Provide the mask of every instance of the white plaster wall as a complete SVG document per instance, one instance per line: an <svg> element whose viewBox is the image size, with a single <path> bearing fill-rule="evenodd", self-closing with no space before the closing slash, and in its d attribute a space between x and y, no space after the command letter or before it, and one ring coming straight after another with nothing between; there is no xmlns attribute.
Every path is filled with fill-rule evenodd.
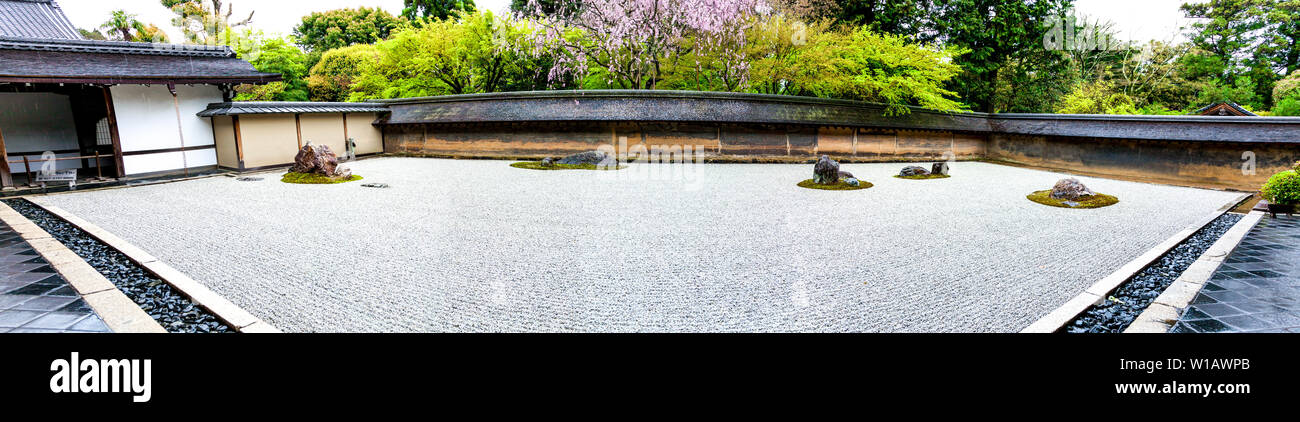
<svg viewBox="0 0 1300 422"><path fill-rule="evenodd" d="M111 91L121 144L123 152L143 151L209 145L215 145L211 124L207 119L196 117L197 113L207 108L208 104L222 101L222 95L218 87L207 85L177 86L181 126L184 136L183 146L177 127L176 109L171 95L166 86L119 85L111 87ZM184 165L179 152L123 156L124 171L129 175L182 169ZM190 168L214 165L216 161L215 149L186 152Z"/></svg>
<svg viewBox="0 0 1300 422"><path fill-rule="evenodd" d="M191 168L217 165L216 148L200 150L185 151L183 158L181 152L172 152L127 156L123 156L123 165L129 174L139 174L159 172L181 169L185 168L185 163Z"/></svg>
<svg viewBox="0 0 1300 422"><path fill-rule="evenodd" d="M79 147L70 101L67 96L53 93L0 93L0 133L4 138L6 149L9 153L78 149ZM57 161L57 169L80 168L80 160ZM41 154L27 156L32 162L33 171L40 170ZM23 163L9 165L13 173L26 172ZM61 157L76 157L77 153L57 155ZM21 160L23 156L14 156L9 159Z"/></svg>

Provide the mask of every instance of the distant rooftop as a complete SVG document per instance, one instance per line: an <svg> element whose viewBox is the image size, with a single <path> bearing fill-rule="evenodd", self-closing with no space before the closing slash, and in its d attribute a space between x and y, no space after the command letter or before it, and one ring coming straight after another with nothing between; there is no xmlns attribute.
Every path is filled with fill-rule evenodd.
<svg viewBox="0 0 1300 422"><path fill-rule="evenodd" d="M83 38L53 0L0 0L0 83L172 84L217 84L266 83L282 80L279 74L259 72L249 62L240 59L228 46L189 45L89 40Z"/></svg>
<svg viewBox="0 0 1300 422"><path fill-rule="evenodd" d="M1252 117L1258 115L1246 109L1234 102L1215 102L1198 110L1193 114L1205 116L1237 116Z"/></svg>
<svg viewBox="0 0 1300 422"><path fill-rule="evenodd" d="M5 37L79 40L83 37L62 11L58 4L52 0L0 0L0 36Z"/></svg>
<svg viewBox="0 0 1300 422"><path fill-rule="evenodd" d="M385 104L373 103L304 102L228 102L210 104L207 109L196 114L200 117L206 117L248 114L297 114L385 112L390 111Z"/></svg>

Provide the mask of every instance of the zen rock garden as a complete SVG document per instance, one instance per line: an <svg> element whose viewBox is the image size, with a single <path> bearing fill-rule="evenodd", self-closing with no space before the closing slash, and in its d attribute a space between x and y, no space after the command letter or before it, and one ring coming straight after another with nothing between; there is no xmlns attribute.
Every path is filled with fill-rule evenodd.
<svg viewBox="0 0 1300 422"><path fill-rule="evenodd" d="M811 189L828 190L859 190L873 187L871 183L858 180L852 173L841 170L839 163L831 159L826 155L822 155L815 164L813 178L800 182L798 186Z"/></svg>
<svg viewBox="0 0 1300 422"><path fill-rule="evenodd" d="M282 181L286 183L303 184L332 184L343 183L362 179L361 176L353 175L349 169L340 166L338 158L332 150L326 145L313 145L308 141L295 156L295 164L290 169L288 173L283 176Z"/></svg>
<svg viewBox="0 0 1300 422"><path fill-rule="evenodd" d="M627 167L619 164L617 157L602 151L587 151L560 158L546 157L539 161L529 161L513 163L510 167L535 170L619 170Z"/></svg>
<svg viewBox="0 0 1300 422"><path fill-rule="evenodd" d="M1045 205L1064 208L1099 208L1117 204L1120 200L1114 196L1096 193L1075 178L1066 178L1059 180L1051 190L1037 191L1027 196L1028 200Z"/></svg>
<svg viewBox="0 0 1300 422"><path fill-rule="evenodd" d="M903 179L919 180L949 178L949 165L945 162L933 163L931 171L918 166L909 166L902 169L899 174L895 177Z"/></svg>

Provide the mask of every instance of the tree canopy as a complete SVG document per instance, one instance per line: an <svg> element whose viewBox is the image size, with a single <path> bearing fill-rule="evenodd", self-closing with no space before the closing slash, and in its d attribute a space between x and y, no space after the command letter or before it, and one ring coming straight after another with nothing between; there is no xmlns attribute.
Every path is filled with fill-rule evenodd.
<svg viewBox="0 0 1300 422"><path fill-rule="evenodd" d="M1072 12L1073 0L750 0L511 0L511 17L477 11L472 0L406 0L400 15L365 7L309 13L287 38L247 31L255 12L237 8L228 0L158 0L173 13L187 43L229 45L261 71L282 73L283 83L239 87L239 98L341 100L543 89L669 89L744 92L852 99L885 103L890 114L908 113L907 106L997 112L1135 113L1151 114L1186 113L1212 102L1231 101L1251 109L1281 115L1300 112L1300 0L1209 0L1183 5L1180 10L1194 21L1185 31L1187 42L1112 46L1104 41L1119 38L1113 27ZM132 41L165 41L161 28L143 23L126 10L116 10L101 27L81 31L87 38Z"/></svg>
<svg viewBox="0 0 1300 422"><path fill-rule="evenodd" d="M119 9L111 12L109 20L102 24L98 29L104 31L99 33L101 39L118 41L141 42L168 43L168 38L162 30L153 24L146 24L136 19L137 15L128 13L124 10Z"/></svg>
<svg viewBox="0 0 1300 422"><path fill-rule="evenodd" d="M404 7L402 14L405 18L413 20L421 18L445 19L451 16L457 12L474 12L476 9L473 0L404 0Z"/></svg>
<svg viewBox="0 0 1300 422"><path fill-rule="evenodd" d="M321 12L314 12L304 17L299 25L294 28L293 35L306 52L321 52L358 44L371 44L387 39L391 33L403 24L403 20L381 9L361 7L356 9L340 9Z"/></svg>

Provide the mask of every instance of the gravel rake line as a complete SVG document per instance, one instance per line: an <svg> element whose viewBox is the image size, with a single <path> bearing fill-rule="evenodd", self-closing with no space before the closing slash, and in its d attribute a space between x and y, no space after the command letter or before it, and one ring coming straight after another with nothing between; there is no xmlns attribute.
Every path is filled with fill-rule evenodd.
<svg viewBox="0 0 1300 422"><path fill-rule="evenodd" d="M2 201L39 226L87 262L120 289L123 293L163 326L169 333L231 333L235 331L163 281L153 276L125 255L95 239L82 230L24 199L11 199Z"/></svg>
<svg viewBox="0 0 1300 422"><path fill-rule="evenodd" d="M1064 327L1062 331L1070 333L1121 333L1162 293L1180 277L1195 261L1244 216L1230 213L1221 216L1209 224L1161 257L1156 263L1144 269L1116 290L1101 305L1094 305Z"/></svg>

